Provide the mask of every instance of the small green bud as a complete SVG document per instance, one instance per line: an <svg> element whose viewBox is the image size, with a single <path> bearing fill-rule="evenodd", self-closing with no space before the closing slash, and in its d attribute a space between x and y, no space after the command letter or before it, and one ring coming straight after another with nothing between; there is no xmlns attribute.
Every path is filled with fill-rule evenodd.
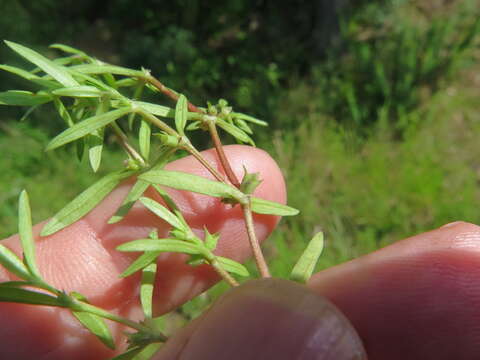
<svg viewBox="0 0 480 360"><path fill-rule="evenodd" d="M259 173L248 173L246 168L244 166L244 176L241 183L240 188L241 191L246 194L251 195L260 184L262 181L259 177Z"/></svg>

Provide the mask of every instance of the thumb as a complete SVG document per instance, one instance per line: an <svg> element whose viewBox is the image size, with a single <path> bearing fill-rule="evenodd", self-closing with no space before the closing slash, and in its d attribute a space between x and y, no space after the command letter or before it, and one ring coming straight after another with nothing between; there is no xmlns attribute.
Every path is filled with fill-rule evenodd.
<svg viewBox="0 0 480 360"><path fill-rule="evenodd" d="M262 279L252 281L232 290L221 298L200 318L195 321L171 339L157 356L155 360L180 359L184 360L223 359L268 359L303 360L317 359L328 360L359 360L366 359L365 351L358 335L346 317L333 305L324 298L317 295L304 286L281 279Z"/></svg>

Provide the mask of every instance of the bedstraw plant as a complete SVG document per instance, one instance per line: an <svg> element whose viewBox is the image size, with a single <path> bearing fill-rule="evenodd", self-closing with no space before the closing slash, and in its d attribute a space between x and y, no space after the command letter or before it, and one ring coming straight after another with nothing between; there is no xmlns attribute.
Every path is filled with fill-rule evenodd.
<svg viewBox="0 0 480 360"><path fill-rule="evenodd" d="M165 86L146 69L136 70L108 64L69 46L55 44L50 47L62 52L63 56L51 60L29 48L6 40L6 45L33 65L29 70L2 64L0 69L15 74L30 82L35 91L11 90L0 93L0 105L21 106L30 107L25 117L38 106L52 103L67 128L52 139L46 147L47 152L68 145L81 161L85 153L94 173L100 168L107 133L112 134L127 156L121 169L108 174L86 189L50 219L42 229L39 236L48 236L68 226L85 216L125 179L134 178L134 183L120 206L108 222L112 224L121 221L135 203L139 203L171 226L167 237L160 239L157 230L153 230L148 237L124 243L117 247L118 251L142 253L120 276L126 277L141 271L140 299L145 319L139 323L119 316L91 304L82 294L75 292L67 293L50 285L42 277L35 262L35 241L32 233L31 212L27 191L22 191L19 198L19 231L23 252L23 260L5 246L0 244L0 264L21 280L0 283L0 301L68 308L81 324L112 350L116 345L104 319L120 323L130 328L128 350L115 359L144 359L147 354L153 354L167 339L152 312L152 301L157 257L164 252L175 252L189 255L186 261L193 266L208 264L231 286L239 286L239 277L248 277L249 273L243 265L230 259L216 255L215 250L220 234L210 233L205 227L203 236L194 233L166 189L171 188L198 193L218 198L228 206L241 207L252 252L261 277L270 277L269 269L255 234L252 213L286 216L296 215L298 210L285 205L258 198L252 195L261 181L257 173L250 173L245 167L243 179L237 179L223 150L218 128L232 136L237 142L254 145L252 125L266 126L265 122L248 115L234 111L227 101L223 100L200 107L190 103L184 95ZM305 282L310 276L323 247L323 233L318 233L312 240L291 273L291 280ZM208 170L215 180L181 172L164 170L164 166L180 152L190 154ZM192 143L190 133L200 131L208 133L224 172L219 172ZM141 100L146 90L159 98L168 98L175 103L175 108ZM143 194L152 186L163 200L159 203Z"/></svg>

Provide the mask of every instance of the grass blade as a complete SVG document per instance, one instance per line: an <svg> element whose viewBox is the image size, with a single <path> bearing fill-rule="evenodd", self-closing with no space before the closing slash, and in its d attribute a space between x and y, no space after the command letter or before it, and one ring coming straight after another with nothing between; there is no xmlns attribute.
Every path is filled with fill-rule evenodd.
<svg viewBox="0 0 480 360"><path fill-rule="evenodd" d="M139 201L152 212L166 222L175 228L182 230L187 230L181 221L169 210L164 206L157 202L149 198L143 197Z"/></svg>
<svg viewBox="0 0 480 360"><path fill-rule="evenodd" d="M296 281L303 283L306 283L311 276L315 268L315 266L323 250L324 246L324 236L323 232L318 232L312 239L309 243L296 264L293 269L290 275L290 279Z"/></svg>
<svg viewBox="0 0 480 360"><path fill-rule="evenodd" d="M220 182L207 179L203 177L182 172L162 170L151 170L139 176L140 179L153 183L170 187L181 190L185 190L207 195L216 197L238 199L243 198L244 194L234 187Z"/></svg>
<svg viewBox="0 0 480 360"><path fill-rule="evenodd" d="M251 207L253 212L261 214L265 214L281 216L293 216L298 214L299 210L289 206L274 202L259 198L255 197L251 197Z"/></svg>
<svg viewBox="0 0 480 360"><path fill-rule="evenodd" d="M20 194L19 203L19 233L24 256L24 261L30 273L36 277L41 278L40 274L37 267L35 257L35 243L32 231L31 208L30 209L29 198L27 193L24 189Z"/></svg>
<svg viewBox="0 0 480 360"><path fill-rule="evenodd" d="M110 330L101 317L85 312L77 311L72 313L79 322L87 329L93 334L104 344L111 349L115 349L115 344Z"/></svg>
<svg viewBox="0 0 480 360"><path fill-rule="evenodd" d="M216 259L220 264L223 268L225 270L228 272L239 275L245 277L249 276L250 275L246 267L239 263L231 259L219 256L217 256Z"/></svg>
<svg viewBox="0 0 480 360"><path fill-rule="evenodd" d="M184 130L187 122L188 110L187 100L185 96L181 94L177 101L176 105L175 114L175 122L176 128L179 134L183 136L185 135L185 134Z"/></svg>
<svg viewBox="0 0 480 360"><path fill-rule="evenodd" d="M15 287L0 287L0 302L9 302L29 304L36 305L41 305L61 307L66 307L63 303L55 297L42 293L21 288Z"/></svg>
<svg viewBox="0 0 480 360"><path fill-rule="evenodd" d="M135 173L132 171L119 171L107 175L91 186L84 191L55 215L42 229L41 236L48 236L62 229L78 220L88 213L110 193L120 182L120 181L129 177Z"/></svg>
<svg viewBox="0 0 480 360"><path fill-rule="evenodd" d="M25 265L20 259L17 255L4 245L0 244L0 264L6 269L18 277L27 280L31 278L31 274Z"/></svg>
<svg viewBox="0 0 480 360"><path fill-rule="evenodd" d="M123 244L117 247L117 250L121 251L130 252L155 251L158 252L176 252L189 254L193 255L198 254L203 254L204 250L200 246L185 242L185 241L173 239L161 239L157 240L149 239L140 239L129 242Z"/></svg>
<svg viewBox="0 0 480 360"><path fill-rule="evenodd" d="M0 92L0 105L21 106L32 106L44 104L48 102L52 101L52 96L45 94L38 94L27 91L15 90L8 90L10 91Z"/></svg>
<svg viewBox="0 0 480 360"><path fill-rule="evenodd" d="M131 112L131 108L127 107L118 109L100 115L96 115L80 122L64 131L51 140L46 149L48 151L76 140L93 132L98 129L103 127Z"/></svg>
<svg viewBox="0 0 480 360"><path fill-rule="evenodd" d="M140 297L142 308L146 318L152 318L152 314L153 308L152 304L153 298L153 292L157 269L157 263L152 263L143 269L140 290Z"/></svg>
<svg viewBox="0 0 480 360"><path fill-rule="evenodd" d="M35 51L19 44L5 40L5 42L9 47L20 55L40 68L46 73L65 86L76 86L80 84L72 78L73 77L61 66L56 64L52 61L41 55Z"/></svg>

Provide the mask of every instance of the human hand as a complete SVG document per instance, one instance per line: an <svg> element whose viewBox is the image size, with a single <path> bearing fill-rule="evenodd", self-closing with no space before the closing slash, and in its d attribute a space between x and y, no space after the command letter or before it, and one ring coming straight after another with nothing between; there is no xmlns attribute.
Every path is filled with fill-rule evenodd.
<svg viewBox="0 0 480 360"><path fill-rule="evenodd" d="M480 232L477 227L467 224L456 224L400 242L370 255L314 275L309 285L316 292L328 297L347 315L359 332L372 359L480 359L477 325L479 312L474 305L480 301L480 292L476 282L479 262L474 241L480 239ZM230 292L222 303L215 306L205 315L172 338L158 355L157 359L185 359L235 359L243 353L239 350L255 346L255 359L269 358L284 359L286 354L279 345L295 334L300 334L302 339L311 339L313 334L320 334L312 344L314 353L331 351L324 338L335 344L334 326L327 334L321 335L324 317L313 307L310 313L319 327L306 328L297 311L302 295L287 297L279 295L293 289L284 284L267 288L253 283ZM96 209L74 225L37 243L37 255L40 269L47 280L61 289L81 291L95 304L124 315L139 316L136 284L138 278L119 279L118 276L133 258L127 254L114 251L119 243L143 236L159 221L139 206L122 222L113 226L104 224L127 191L125 186L118 189ZM78 324L65 310L4 303L0 305L1 340L0 359L105 359L114 355ZM206 222L210 228L223 233L219 246L219 254L241 260L250 254L240 214L236 209L226 209L218 202L202 196L172 192L191 224L199 226ZM207 267L192 268L184 264L179 256L169 255L160 259L157 283L156 312L160 314L170 310L204 290L217 281L217 276ZM281 202L285 199L283 179L274 162L262 151L235 146L226 148L238 173L242 173L242 161L251 172L260 171L264 182L259 188L258 196ZM290 321L282 330L271 321L252 328L261 311L251 303L254 293L264 294L269 309L282 308ZM263 240L275 226L277 219L267 216L257 216L256 229ZM171 165L170 169L205 174L192 160L186 159ZM19 253L20 249L17 239L13 237L3 242ZM358 351L356 342L347 342L342 351ZM122 339L124 328L113 326L118 341ZM342 329L348 326L341 315L335 322ZM223 329L213 337L205 331L212 328ZM0 280L5 281L11 278L1 269ZM248 329L243 335L238 332L239 328ZM268 338L275 330L276 338ZM312 359L298 355L296 359Z"/></svg>

